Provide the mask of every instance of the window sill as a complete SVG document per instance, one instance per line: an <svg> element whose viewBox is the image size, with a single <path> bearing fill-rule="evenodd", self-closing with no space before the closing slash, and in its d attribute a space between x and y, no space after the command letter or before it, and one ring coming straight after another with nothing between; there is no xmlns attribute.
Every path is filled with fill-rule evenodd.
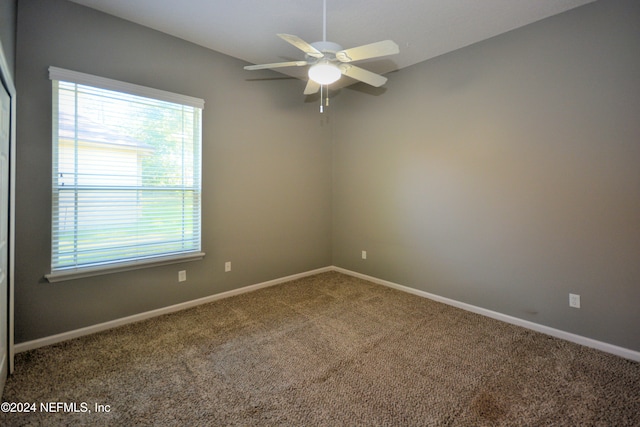
<svg viewBox="0 0 640 427"><path fill-rule="evenodd" d="M96 276L146 268L185 262L197 261L203 259L205 255L204 251L174 256L160 257L111 265L83 268L62 270L50 273L44 276L48 282L53 283L76 279Z"/></svg>

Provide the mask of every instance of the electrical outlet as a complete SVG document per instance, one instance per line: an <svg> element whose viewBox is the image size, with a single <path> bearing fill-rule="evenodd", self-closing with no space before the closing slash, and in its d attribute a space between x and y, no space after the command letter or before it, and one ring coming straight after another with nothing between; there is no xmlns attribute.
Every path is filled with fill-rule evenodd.
<svg viewBox="0 0 640 427"><path fill-rule="evenodd" d="M569 306L575 308L580 308L580 295L578 294L571 294L570 292L569 297Z"/></svg>
<svg viewBox="0 0 640 427"><path fill-rule="evenodd" d="M187 280L186 275L186 270L183 270L178 272L178 280L179 282L183 282Z"/></svg>
<svg viewBox="0 0 640 427"><path fill-rule="evenodd" d="M231 270L231 262L229 261L227 262L225 262L225 272L230 272Z"/></svg>
<svg viewBox="0 0 640 427"><path fill-rule="evenodd" d="M363 250L362 253L362 258L363 260L367 259L367 252Z"/></svg>

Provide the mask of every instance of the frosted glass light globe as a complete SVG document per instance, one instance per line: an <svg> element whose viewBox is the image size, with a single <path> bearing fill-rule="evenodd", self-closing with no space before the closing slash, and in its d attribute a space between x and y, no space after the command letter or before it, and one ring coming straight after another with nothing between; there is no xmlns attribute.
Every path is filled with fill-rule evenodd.
<svg viewBox="0 0 640 427"><path fill-rule="evenodd" d="M320 62L310 67L308 73L310 79L322 85L328 85L336 81L341 77L341 73L337 66L329 62Z"/></svg>

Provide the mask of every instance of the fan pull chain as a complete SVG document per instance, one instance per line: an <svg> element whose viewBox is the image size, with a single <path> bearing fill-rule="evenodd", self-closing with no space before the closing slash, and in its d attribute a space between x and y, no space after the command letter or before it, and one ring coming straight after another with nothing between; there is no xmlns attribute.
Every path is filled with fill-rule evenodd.
<svg viewBox="0 0 640 427"><path fill-rule="evenodd" d="M329 105L329 92L328 87L327 85L325 90L325 85L320 85L320 113L324 113L324 106L328 107ZM326 91L326 96L325 94Z"/></svg>

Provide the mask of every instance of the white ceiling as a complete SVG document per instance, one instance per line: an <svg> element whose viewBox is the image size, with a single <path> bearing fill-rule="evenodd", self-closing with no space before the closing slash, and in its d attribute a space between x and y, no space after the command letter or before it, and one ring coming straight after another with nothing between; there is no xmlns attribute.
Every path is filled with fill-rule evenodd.
<svg viewBox="0 0 640 427"><path fill-rule="evenodd" d="M588 3L595 0L327 0L327 39L348 48L387 39L393 40L400 46L400 54L380 59L361 62L357 64L372 71L384 73L400 69ZM254 64L304 59L303 53L276 36L277 32L296 35L310 43L322 40L323 0L71 0L77 3L126 19ZM305 68L278 68L282 73L305 79ZM251 78L270 71L239 71Z"/></svg>

